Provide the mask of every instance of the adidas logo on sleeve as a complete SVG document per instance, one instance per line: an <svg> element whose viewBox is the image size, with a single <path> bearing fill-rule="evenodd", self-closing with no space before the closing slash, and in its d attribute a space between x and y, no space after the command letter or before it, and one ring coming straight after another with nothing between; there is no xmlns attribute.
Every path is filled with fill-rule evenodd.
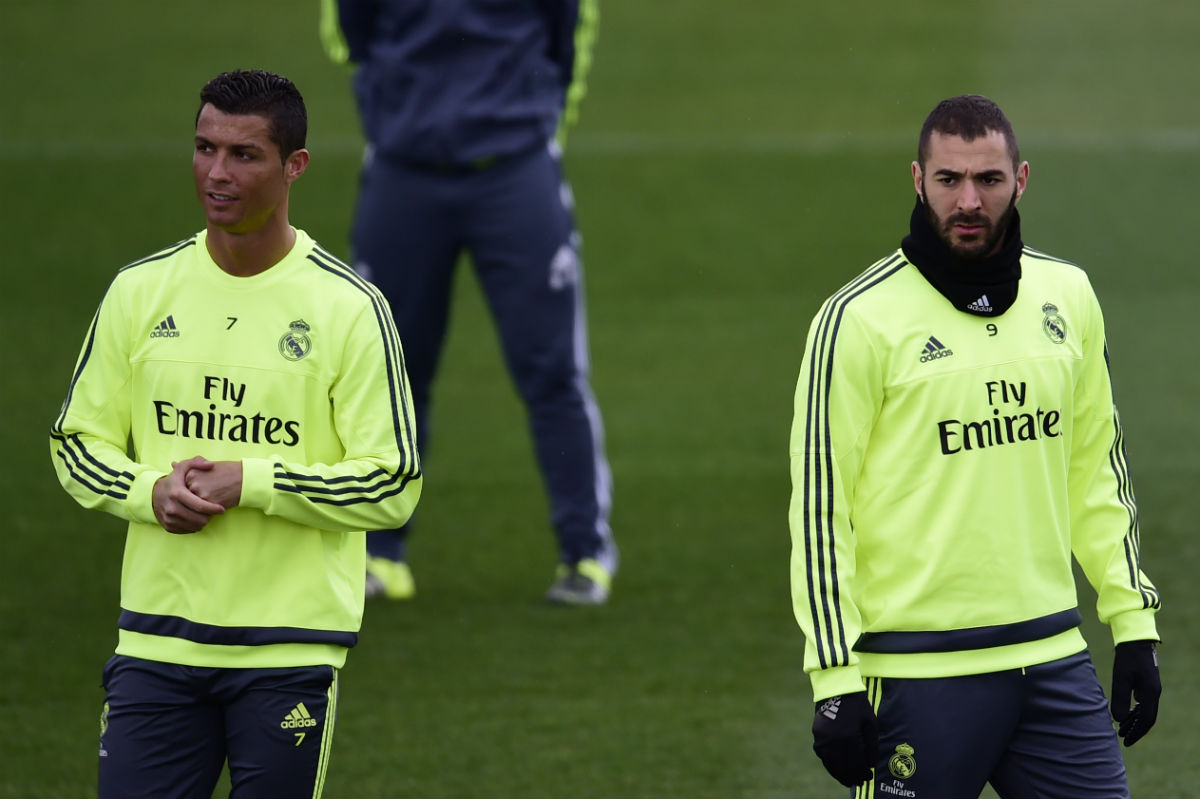
<svg viewBox="0 0 1200 799"><path fill-rule="evenodd" d="M169 315L151 330L150 338L172 338L179 337L180 333L177 328L172 315Z"/></svg>

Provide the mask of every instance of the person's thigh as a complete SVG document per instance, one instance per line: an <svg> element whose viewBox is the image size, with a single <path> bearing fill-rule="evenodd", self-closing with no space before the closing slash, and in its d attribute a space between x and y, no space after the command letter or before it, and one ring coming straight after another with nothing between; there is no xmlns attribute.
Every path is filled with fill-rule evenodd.
<svg viewBox="0 0 1200 799"><path fill-rule="evenodd" d="M569 387L577 378L586 361L580 240L573 230L573 220L559 164L547 150L537 150L483 171L472 181L474 198L466 209L464 224L468 248L499 332L507 363L526 399L536 401L539 395L556 393L559 385Z"/></svg>
<svg viewBox="0 0 1200 799"><path fill-rule="evenodd" d="M1103 797L1107 799L1129 796L1129 788L1118 739L1112 725L1107 702L1087 651L1070 657L1027 668L1023 677L1026 687L1020 720L1007 750L990 782L1001 797Z"/></svg>
<svg viewBox="0 0 1200 799"><path fill-rule="evenodd" d="M868 679L868 689L877 707L880 725L880 749L872 786L863 795L917 799L977 797L981 793L1016 723L1019 704L1019 671L934 679Z"/></svg>
<svg viewBox="0 0 1200 799"><path fill-rule="evenodd" d="M405 364L418 408L418 423L423 419L429 388L438 364L448 320L455 264L461 248L457 185L462 179L392 163L382 159L373 159L364 166L352 236L352 265L358 273L374 283L389 301L405 355Z"/></svg>
<svg viewBox="0 0 1200 799"><path fill-rule="evenodd" d="M98 792L101 799L108 797L212 797L224 760L224 733L221 709L204 698L204 682L200 670L189 667L148 661L118 655L107 661L103 679L106 697L101 719Z"/></svg>
<svg viewBox="0 0 1200 799"><path fill-rule="evenodd" d="M227 745L232 797L319 797L323 788L335 724L337 691L337 670L329 666L296 668L229 670L223 677L220 693L226 698Z"/></svg>

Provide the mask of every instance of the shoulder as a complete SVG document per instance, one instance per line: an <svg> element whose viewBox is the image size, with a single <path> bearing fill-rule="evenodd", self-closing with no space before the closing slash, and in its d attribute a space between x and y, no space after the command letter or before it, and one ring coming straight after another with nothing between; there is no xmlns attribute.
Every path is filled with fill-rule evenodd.
<svg viewBox="0 0 1200 799"><path fill-rule="evenodd" d="M351 266L340 259L302 232L302 257L306 270L306 277L316 283L322 295L330 301L363 308L375 306L385 301L376 287L369 281L357 273Z"/></svg>
<svg viewBox="0 0 1200 799"><path fill-rule="evenodd" d="M1024 246L1021 255L1022 279L1028 276L1056 282L1065 285L1090 286L1089 278L1084 268L1077 263L1057 257L1028 246Z"/></svg>
<svg viewBox="0 0 1200 799"><path fill-rule="evenodd" d="M1083 273L1083 268L1076 263L1044 252L1026 245L1022 247L1021 261L1023 267L1032 266L1066 274Z"/></svg>
<svg viewBox="0 0 1200 799"><path fill-rule="evenodd" d="M876 262L841 287L826 299L825 305L841 306L864 302L880 294L883 286L897 281L897 277L908 268L909 264L901 251L897 250Z"/></svg>
<svg viewBox="0 0 1200 799"><path fill-rule="evenodd" d="M1094 291L1087 273L1083 267L1074 262L1054 256L1026 245L1021 254L1022 282L1039 284L1048 290L1056 290L1074 292L1090 300L1094 298Z"/></svg>
<svg viewBox="0 0 1200 799"><path fill-rule="evenodd" d="M176 285L179 278L175 271L185 264L193 262L201 234L194 234L188 238L178 241L151 254L120 267L111 280L105 294L106 300L117 297L130 309L145 305L145 297L157 294L165 286Z"/></svg>
<svg viewBox="0 0 1200 799"><path fill-rule="evenodd" d="M903 302L912 289L920 289L920 274L905 258L900 249L877 261L828 297L823 304L817 316L817 320L841 318L847 315L871 317L888 308L894 309L898 302Z"/></svg>
<svg viewBox="0 0 1200 799"><path fill-rule="evenodd" d="M182 258L192 253L199 242L199 233L176 242L154 253L124 265L117 272L116 279L127 281L140 279L160 273L162 269L175 265Z"/></svg>
<svg viewBox="0 0 1200 799"><path fill-rule="evenodd" d="M899 249L873 264L828 297L813 318L808 333L808 347L831 356L835 350L853 359L856 352L865 357L875 357L880 350L888 347L887 341L892 331L907 324L906 319L915 312L914 304L925 304L923 281L917 269L908 262Z"/></svg>

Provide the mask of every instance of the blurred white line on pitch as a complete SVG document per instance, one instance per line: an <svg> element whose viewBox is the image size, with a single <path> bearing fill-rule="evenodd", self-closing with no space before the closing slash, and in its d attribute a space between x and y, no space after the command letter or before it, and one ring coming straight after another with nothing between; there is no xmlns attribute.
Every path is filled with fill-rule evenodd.
<svg viewBox="0 0 1200 799"><path fill-rule="evenodd" d="M911 131L868 129L842 132L822 131L738 133L668 133L660 132L578 131L571 134L567 151L579 155L651 156L734 155L816 155L841 152L915 151L915 138ZM1037 151L1069 151L1106 153L1124 151L1168 153L1200 151L1200 128L1175 128L1118 130L1096 128L1064 131L1037 130L1022 132L1019 142L1024 156L1036 157ZM190 146L166 139L109 141L102 137L78 138L48 138L0 137L0 161L9 162L36 159L126 159L131 157L190 156ZM344 135L324 137L316 133L310 136L309 148L315 155L356 156L362 152L362 139Z"/></svg>

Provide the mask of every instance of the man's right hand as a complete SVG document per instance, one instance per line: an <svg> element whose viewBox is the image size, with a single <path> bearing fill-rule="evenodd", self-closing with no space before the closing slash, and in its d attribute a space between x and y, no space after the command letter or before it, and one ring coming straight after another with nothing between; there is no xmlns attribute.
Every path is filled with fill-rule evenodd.
<svg viewBox="0 0 1200 799"><path fill-rule="evenodd" d="M876 765L878 754L878 721L865 691L830 698L817 703L813 722L814 750L829 773L843 786L854 787L872 778L872 768Z"/></svg>
<svg viewBox="0 0 1200 799"><path fill-rule="evenodd" d="M172 463L172 472L158 479L152 490L152 505L156 517L165 530L172 533L193 533L203 529L212 516L223 513L226 509L221 505L204 499L187 487L186 478L190 470L207 470L213 468L213 463L197 455L189 460Z"/></svg>

